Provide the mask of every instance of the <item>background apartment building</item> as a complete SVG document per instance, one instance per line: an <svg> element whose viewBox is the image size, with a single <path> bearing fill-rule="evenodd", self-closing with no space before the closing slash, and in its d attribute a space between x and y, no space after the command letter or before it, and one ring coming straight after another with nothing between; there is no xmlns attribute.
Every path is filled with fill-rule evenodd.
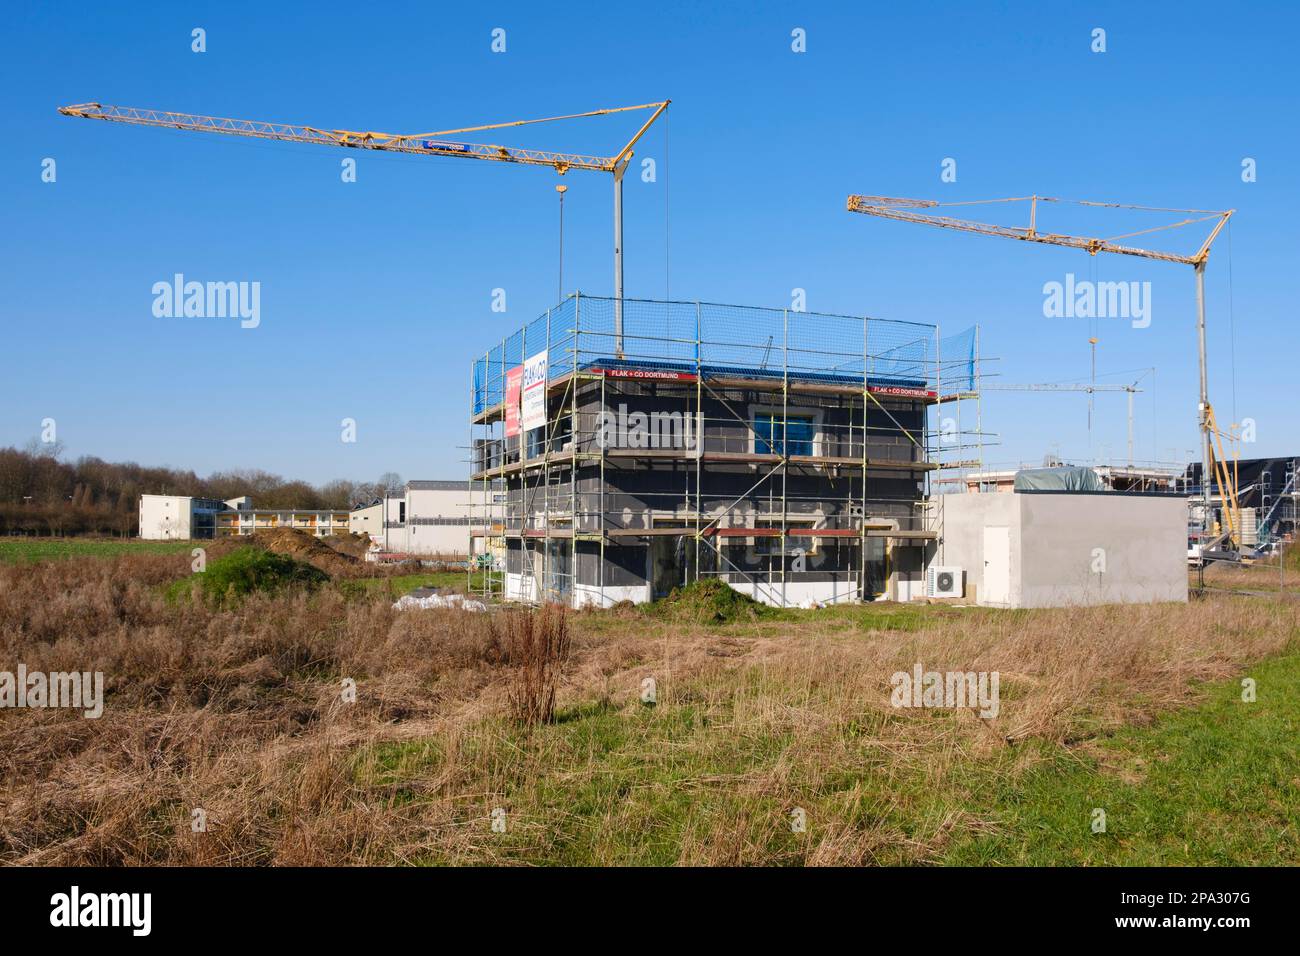
<svg viewBox="0 0 1300 956"><path fill-rule="evenodd" d="M139 526L141 538L158 540L171 539L198 539L251 534L258 530L293 528L318 536L347 532L349 528L349 512L345 509L321 510L289 509L256 509L251 499L246 496L225 501L192 497L142 494L139 503Z"/></svg>
<svg viewBox="0 0 1300 956"><path fill-rule="evenodd" d="M470 551L470 482L463 480L415 480L407 482L401 496L383 498L353 510L351 518L352 531L367 533L382 551L390 554L463 560Z"/></svg>

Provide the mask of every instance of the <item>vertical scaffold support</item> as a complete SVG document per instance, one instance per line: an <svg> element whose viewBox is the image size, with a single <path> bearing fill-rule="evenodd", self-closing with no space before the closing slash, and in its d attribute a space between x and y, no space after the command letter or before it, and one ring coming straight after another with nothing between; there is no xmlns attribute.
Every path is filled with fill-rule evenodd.
<svg viewBox="0 0 1300 956"><path fill-rule="evenodd" d="M695 522L694 549L695 553L694 570L695 580L700 580L701 574L700 559L702 508L702 465L705 437L705 420L702 403L703 384L701 306L698 299L695 303L695 344L696 412L697 416L695 438Z"/></svg>
<svg viewBox="0 0 1300 956"><path fill-rule="evenodd" d="M780 551L781 607L787 607L786 570L788 546L788 520L787 505L789 462L788 422L789 412L789 309L783 309L783 331L782 354L783 365L782 388L782 462ZM772 571L769 563L768 587L770 592L772 585Z"/></svg>
<svg viewBox="0 0 1300 956"><path fill-rule="evenodd" d="M861 400L862 408L862 445L860 482L861 492L860 512L858 518L860 527L859 550L860 563L859 582L860 599L865 602L867 598L867 496L868 440L869 436L868 421L869 372L868 357L868 337L869 321L863 318L863 384ZM850 482L850 499L852 486Z"/></svg>

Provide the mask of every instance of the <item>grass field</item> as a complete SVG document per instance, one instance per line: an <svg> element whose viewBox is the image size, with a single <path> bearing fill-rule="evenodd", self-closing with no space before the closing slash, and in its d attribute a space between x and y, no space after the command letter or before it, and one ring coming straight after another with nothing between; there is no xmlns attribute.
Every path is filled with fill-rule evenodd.
<svg viewBox="0 0 1300 956"><path fill-rule="evenodd" d="M840 862L834 854L848 851L856 862L899 864L925 862L955 865L1295 865L1300 862L1300 784L1293 746L1300 729L1300 656L1291 655L1254 670L1269 696L1253 705L1242 704L1237 680L1205 686L1210 701L1143 728L1131 728L1083 748L1041 747L953 760L940 778L901 766L888 754L850 746L834 764L801 767L791 756L797 732L733 735L732 724L696 704L676 708L668 718L645 709L630 715L595 703L568 708L556 726L521 736L499 726L485 743L503 806L520 808L513 831L499 837L493 858L566 864L783 863ZM358 783L393 787L417 809L425 799L409 784L447 769L447 754L431 740L381 744L362 759ZM465 862L463 857L431 848L411 862ZM805 831L797 834L787 823L794 808L804 809ZM1106 831L1092 832L1096 808L1106 811ZM865 726L846 731L864 743L870 739ZM789 773L787 786L764 786ZM732 828L720 859L718 841Z"/></svg>
<svg viewBox="0 0 1300 956"><path fill-rule="evenodd" d="M888 604L779 612L709 596L569 615L573 649L562 662L555 722L522 727L508 716L517 669L503 638L504 612L393 611L390 590L428 582L430 575L333 581L312 594L255 595L234 607L166 603L158 591L188 571L188 555L135 555L0 566L0 669L102 670L109 685L102 718L90 721L62 711L0 711L0 862L36 864L873 864L1300 864L1300 604L1219 594L1186 604L1021 611ZM927 669L1000 672L1000 713L986 721L969 709L899 709L890 706L890 675L920 663ZM189 828L193 808L204 808L213 824L199 835ZM1244 675L1256 680L1257 700L1240 699ZM345 678L357 682L355 703L340 697ZM655 703L641 703L647 678L655 681ZM1091 829L1097 808L1106 811L1106 832Z"/></svg>
<svg viewBox="0 0 1300 956"><path fill-rule="evenodd" d="M562 710L556 725L522 732L496 720L465 730L453 747L429 737L378 744L364 754L353 779L363 790L388 787L411 813L442 803L424 784L465 774L486 785L514 822L510 830L484 845L429 847L408 862L436 864L482 861L584 865L922 863L969 865L1179 865L1300 863L1300 765L1293 743L1300 734L1300 654L1285 653L1249 669L1262 691L1256 703L1242 703L1239 680L1172 686L1157 694L1109 689L1049 715L1022 712L1008 739L963 712L899 718L869 706L858 709L844 677L864 638L932 633L939 614L950 632L1012 624L1036 632L1058 612L1024 612L1006 622L1001 612L928 608L840 608L823 612L789 612L832 663L762 656L748 666L707 670L707 677L678 677L666 706L647 707L610 697L587 698ZM745 646L772 633L762 624L721 627L708 654L746 659ZM1025 673L1008 696L1029 705L1036 681ZM1173 690L1192 707L1165 711L1155 699ZM1092 832L1094 808L1106 811L1106 832ZM1145 726L1115 725L1117 707ZM802 811L803 833L790 827L793 812ZM1290 638L1278 647L1300 647L1292 621ZM1116 623L1127 609L1111 608L1104 616ZM598 631L607 631L611 620L594 615Z"/></svg>
<svg viewBox="0 0 1300 956"><path fill-rule="evenodd" d="M1218 591L1229 591L1272 592L1285 591L1300 596L1300 548L1290 547L1283 554L1283 567L1279 569L1277 556L1273 555L1247 564L1235 565L1223 563L1212 563L1205 570L1205 585L1207 589ZM1194 570L1189 573L1189 580L1194 587L1198 584L1198 573Z"/></svg>
<svg viewBox="0 0 1300 956"><path fill-rule="evenodd" d="M110 558L135 554L156 555L189 554L194 547L212 546L212 542L190 541L157 541L136 539L0 537L0 563L13 563L58 560L76 557ZM396 574L354 579L351 584L359 590L390 593L398 597L419 586L465 589L467 579L464 571L426 571L416 573Z"/></svg>
<svg viewBox="0 0 1300 956"><path fill-rule="evenodd" d="M187 553L196 545L189 541L147 541L138 539L78 538L0 537L0 562L15 562L53 560L75 557L113 557L129 554L166 554Z"/></svg>
<svg viewBox="0 0 1300 956"><path fill-rule="evenodd" d="M1290 865L1300 864L1300 759L1295 746L1300 737L1300 655L1288 654L1248 669L1257 686L1257 700L1245 703L1239 679L1205 686L1206 702L1164 717L1149 728L1128 728L1072 752L1048 755L1044 765L1010 785L1007 779L989 779L998 828L963 836L943 857L944 862L971 865L1002 863L1041 865L1072 863L1165 866L1257 864ZM1092 832L1092 814L1098 807L1106 812L1106 832ZM973 778L972 790L984 789Z"/></svg>
<svg viewBox="0 0 1300 956"><path fill-rule="evenodd" d="M419 573L397 574L388 577L366 578L358 579L351 583L361 591L367 593L384 593L395 597L405 594L418 587L433 587L465 591L469 582L465 571L428 571ZM482 575L477 573L474 584L482 586Z"/></svg>

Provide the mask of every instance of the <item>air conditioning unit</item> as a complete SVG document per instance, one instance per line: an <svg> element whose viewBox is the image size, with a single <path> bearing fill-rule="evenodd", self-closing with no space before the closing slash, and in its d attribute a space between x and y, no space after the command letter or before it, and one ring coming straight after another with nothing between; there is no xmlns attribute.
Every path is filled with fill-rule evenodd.
<svg viewBox="0 0 1300 956"><path fill-rule="evenodd" d="M964 573L962 568L949 566L931 566L927 569L926 578L926 597L962 597L964 593Z"/></svg>

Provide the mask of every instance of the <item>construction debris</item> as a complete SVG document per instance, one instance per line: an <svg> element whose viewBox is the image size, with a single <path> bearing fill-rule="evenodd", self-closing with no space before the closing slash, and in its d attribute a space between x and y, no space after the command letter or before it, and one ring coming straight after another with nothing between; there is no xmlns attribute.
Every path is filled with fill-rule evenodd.
<svg viewBox="0 0 1300 956"><path fill-rule="evenodd" d="M467 599L465 595L457 592L440 592L435 589L417 588L415 591L398 599L393 605L394 610L429 609L456 609L473 612L487 612L487 605L480 601Z"/></svg>

